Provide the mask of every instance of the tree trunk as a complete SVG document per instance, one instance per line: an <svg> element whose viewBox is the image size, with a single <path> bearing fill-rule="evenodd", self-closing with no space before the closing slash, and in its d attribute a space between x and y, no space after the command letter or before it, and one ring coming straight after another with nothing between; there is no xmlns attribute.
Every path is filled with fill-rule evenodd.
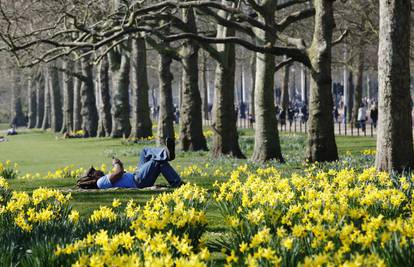
<svg viewBox="0 0 414 267"><path fill-rule="evenodd" d="M32 74L28 80L28 128L30 129L35 128L36 124L36 113L37 109L36 94L36 90L35 83L33 80Z"/></svg>
<svg viewBox="0 0 414 267"><path fill-rule="evenodd" d="M354 93L355 89L354 78L354 73L351 69L348 74L348 90L347 115L347 122L352 122L352 117L354 105Z"/></svg>
<svg viewBox="0 0 414 267"><path fill-rule="evenodd" d="M410 36L411 14L411 1L389 0L380 0L380 17L379 50L378 70L379 82L379 114L377 138L376 168L379 170L390 171L394 170L399 172L414 168L414 159L412 129L412 104L410 92Z"/></svg>
<svg viewBox="0 0 414 267"><path fill-rule="evenodd" d="M42 128L45 104L44 97L45 93L44 92L44 88L45 84L43 74L40 67L39 70L37 74L36 75L35 85L36 89L36 104L37 102L36 111L36 128Z"/></svg>
<svg viewBox="0 0 414 267"><path fill-rule="evenodd" d="M256 74L255 76L256 70L256 53L252 53L251 58L251 62L250 60L251 66L251 78L250 97L250 101L249 112L253 117L254 119L255 115L255 94L256 78Z"/></svg>
<svg viewBox="0 0 414 267"><path fill-rule="evenodd" d="M358 111L361 106L362 102L363 84L364 61L364 55L363 46L358 49L360 49L357 62L357 67L355 77L355 82L354 99L353 104L352 123L357 126L358 115Z"/></svg>
<svg viewBox="0 0 414 267"><path fill-rule="evenodd" d="M15 83L12 87L12 96L11 125L15 126L16 127L22 126L26 126L26 119L22 108L21 91L19 78L20 80L22 75L20 71L18 71L15 78L16 78L16 82Z"/></svg>
<svg viewBox="0 0 414 267"><path fill-rule="evenodd" d="M114 138L129 137L131 132L130 116L129 93L129 83L130 61L129 57L124 49L120 45L109 53L109 59L112 76L112 129L111 136Z"/></svg>
<svg viewBox="0 0 414 267"><path fill-rule="evenodd" d="M48 82L49 80L49 74L50 73L46 72L44 78L44 106L42 128L44 130L50 128L51 114L51 110L50 83Z"/></svg>
<svg viewBox="0 0 414 267"><path fill-rule="evenodd" d="M287 64L287 65L283 67L283 71L282 76L283 80L282 81L281 102L281 107L286 113L287 115L287 111L289 106L289 86L290 74L290 64Z"/></svg>
<svg viewBox="0 0 414 267"><path fill-rule="evenodd" d="M185 40L180 52L182 59L182 92L180 116L180 143L183 151L189 151L208 150L206 140L203 134L202 123L202 113L201 109L202 105L198 82L199 69L198 68L198 56L199 48L195 42L190 40ZM195 18L194 10L190 8L184 11L184 21L192 32L196 32L197 28Z"/></svg>
<svg viewBox="0 0 414 267"><path fill-rule="evenodd" d="M90 62L90 57L83 57L81 60L81 66L83 79L81 89L81 104L82 128L85 132L85 137L97 137L98 120L98 116L96 104L96 100L94 87L93 72L93 67Z"/></svg>
<svg viewBox="0 0 414 267"><path fill-rule="evenodd" d="M101 61L98 70L98 83L100 98L99 115L98 136L102 137L111 135L112 127L112 122L111 107L110 98L109 75L109 62L107 56L104 56Z"/></svg>
<svg viewBox="0 0 414 267"><path fill-rule="evenodd" d="M203 107L202 105L203 115L203 119L205 120L209 120L208 94L209 94L208 90L209 86L207 76L207 57L205 53L203 53L202 60L202 89L203 95L202 99Z"/></svg>
<svg viewBox="0 0 414 267"><path fill-rule="evenodd" d="M149 100L149 96L148 92L149 90L147 74L147 51L145 39L140 36L132 41L132 47L131 66L132 70L131 75L131 88L133 92L133 126L132 137L140 139L141 138L146 138L152 136L152 124L150 116ZM155 105L154 108L158 108Z"/></svg>
<svg viewBox="0 0 414 267"><path fill-rule="evenodd" d="M74 91L73 112L73 130L76 131L81 130L82 126L81 105L81 93L82 81L80 78L76 77L74 79ZM81 65L79 61L77 61L74 68L76 73L80 74L81 72Z"/></svg>
<svg viewBox="0 0 414 267"><path fill-rule="evenodd" d="M160 107L158 121L158 143L165 146L165 141L166 137L170 137L175 139L174 124L174 110L173 103L172 86L173 76L170 69L172 62L172 58L160 53L159 58L159 95Z"/></svg>
<svg viewBox="0 0 414 267"><path fill-rule="evenodd" d="M51 108L51 127L52 131L57 132L61 131L62 125L62 118L63 118L61 98L59 79L59 75L55 65L49 65L48 68L48 77L49 89Z"/></svg>
<svg viewBox="0 0 414 267"><path fill-rule="evenodd" d="M234 104L235 76L235 63L236 59L235 54L235 46L232 44L217 44L217 49L221 54L221 61L217 63L215 74L215 87L213 109L213 123L212 127L215 133L213 137L213 142L211 151L213 156L216 157L223 155L229 155L238 158L245 158L241 150L238 142L237 121L237 115ZM217 35L218 38L223 38L231 36L234 36L234 31L222 26L218 26Z"/></svg>
<svg viewBox="0 0 414 267"><path fill-rule="evenodd" d="M255 89L255 118L256 122L255 129L255 142L252 160L256 162L263 162L274 159L284 163L283 155L282 156L277 125L276 112L274 104L274 86L275 64L274 55L257 53L256 58ZM274 44L275 40L275 36L266 31L258 30L257 34L259 38L257 41L263 45L268 44ZM271 24L272 18L271 14L266 20L266 24Z"/></svg>
<svg viewBox="0 0 414 267"><path fill-rule="evenodd" d="M310 162L317 162L334 161L338 159L338 155L334 132L334 127L332 111L333 111L333 100L331 86L332 81L331 72L331 52L332 34L334 22L333 11L333 1L329 0L316 0L314 4L316 12L315 17L315 27L312 45L309 50L309 54L312 67L311 72L311 83L310 88L309 111L308 136L308 146L307 157Z"/></svg>
<svg viewBox="0 0 414 267"><path fill-rule="evenodd" d="M63 125L61 131L62 133L69 132L69 133L74 131L73 123L73 117L74 95L74 78L70 72L73 72L73 62L68 59L63 61L63 67L64 71L63 74Z"/></svg>
<svg viewBox="0 0 414 267"><path fill-rule="evenodd" d="M301 68L301 100L306 106L308 101L307 92L307 82L306 71L306 67L302 65Z"/></svg>

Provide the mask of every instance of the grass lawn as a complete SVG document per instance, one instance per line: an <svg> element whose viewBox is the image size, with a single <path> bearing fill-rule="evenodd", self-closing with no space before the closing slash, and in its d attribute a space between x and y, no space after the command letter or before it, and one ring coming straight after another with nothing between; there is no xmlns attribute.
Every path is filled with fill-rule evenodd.
<svg viewBox="0 0 414 267"><path fill-rule="evenodd" d="M7 123L0 123L0 131L3 131L8 129L9 127L10 129L10 125Z"/></svg>
<svg viewBox="0 0 414 267"><path fill-rule="evenodd" d="M10 160L19 164L19 172L23 174L28 173L38 173L45 174L56 169L73 164L77 167L87 167L91 165L99 166L103 163L110 165L112 155L121 158L128 167L136 164L139 151L145 146L154 145L153 141L140 144L131 144L118 139L103 138L81 139L62 139L54 134L37 131L29 131L9 138L9 142L0 143L0 161ZM73 198L72 205L83 214L88 214L101 205L110 205L114 197L126 201L133 198L138 202L143 204L151 197L159 192L148 190L118 190L114 191L90 192L76 192L72 193ZM273 163L284 172L289 173L302 170L306 139L304 135L293 135L281 133L282 149L288 164ZM210 157L208 152L200 152L186 153L178 152L176 160L171 164L180 170L187 166L195 164L202 167L207 163L212 169L220 167L229 170L236 166L247 162L247 160L239 160L224 158L219 159ZM21 179L10 180L12 190L31 191L39 187L55 188L65 190L74 188L74 179L35 179L31 180ZM344 155L348 150L352 153L358 153L362 150L375 148L375 139L367 137L337 137L337 142L340 154ZM240 134L240 140L241 146L247 157L252 153L253 145L253 131L244 129ZM215 207L211 206L208 211L209 226L211 230L220 230L224 224ZM213 189L213 184L217 177L195 176L186 177L186 181L197 184L211 190ZM160 183L165 183L165 179L159 179ZM228 177L221 177L222 181Z"/></svg>

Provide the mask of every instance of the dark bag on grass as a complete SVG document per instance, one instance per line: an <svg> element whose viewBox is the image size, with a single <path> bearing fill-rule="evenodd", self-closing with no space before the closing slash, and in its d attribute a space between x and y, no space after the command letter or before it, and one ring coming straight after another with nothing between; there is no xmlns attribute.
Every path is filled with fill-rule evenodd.
<svg viewBox="0 0 414 267"><path fill-rule="evenodd" d="M95 170L93 166L85 173L85 175L79 178L76 183L77 187L84 189L98 189L97 184L97 178L96 176L97 170Z"/></svg>

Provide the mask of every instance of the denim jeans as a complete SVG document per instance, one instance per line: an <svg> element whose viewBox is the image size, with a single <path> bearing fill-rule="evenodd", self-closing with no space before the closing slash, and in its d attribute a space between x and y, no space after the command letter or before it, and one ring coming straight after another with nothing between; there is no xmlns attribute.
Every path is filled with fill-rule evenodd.
<svg viewBox="0 0 414 267"><path fill-rule="evenodd" d="M171 186L177 186L181 184L181 179L178 174L167 161L167 153L164 148L144 148L140 155L140 160L138 164L137 169L134 174L134 179L136 183L138 188L142 188L149 187L154 185L156 180L161 173L164 176L170 185Z"/></svg>
<svg viewBox="0 0 414 267"><path fill-rule="evenodd" d="M366 129L365 120L359 120L358 123L359 123L359 127L361 128L364 133Z"/></svg>

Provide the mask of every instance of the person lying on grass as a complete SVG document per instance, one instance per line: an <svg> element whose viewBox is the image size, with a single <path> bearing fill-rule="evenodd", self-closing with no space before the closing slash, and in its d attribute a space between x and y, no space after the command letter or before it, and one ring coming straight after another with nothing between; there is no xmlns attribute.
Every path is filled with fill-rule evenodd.
<svg viewBox="0 0 414 267"><path fill-rule="evenodd" d="M153 186L159 175L162 174L167 180L171 187L177 187L181 186L183 182L178 174L168 162L175 159L175 144L173 139L167 137L166 142L166 147L154 148L145 148L141 151L140 158L136 171L133 173L128 173L124 171L123 163L118 159L114 158L113 161L114 171L106 175L101 171L94 170L86 176L90 177L91 186L84 187L78 182L78 186L82 188L93 189L93 188L104 189L112 188L116 187L121 188L144 188Z"/></svg>

